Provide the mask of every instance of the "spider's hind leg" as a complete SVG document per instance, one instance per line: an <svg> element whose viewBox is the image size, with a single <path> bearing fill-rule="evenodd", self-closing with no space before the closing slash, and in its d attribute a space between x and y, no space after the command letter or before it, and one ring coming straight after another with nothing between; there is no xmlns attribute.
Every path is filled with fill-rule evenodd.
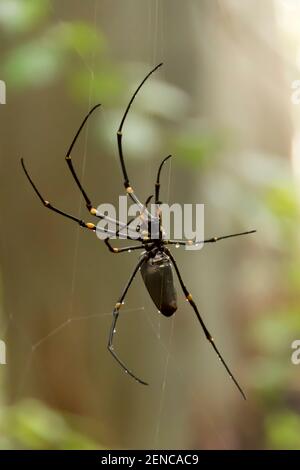
<svg viewBox="0 0 300 470"><path fill-rule="evenodd" d="M193 309L200 323L205 335L207 339L210 343L215 351L219 359L222 363L230 377L238 389L244 399L246 400L246 397L241 387L235 378L228 366L223 357L219 351L212 336L208 330L205 324L191 295L185 285L182 278L178 267L176 262L174 258L168 249L164 249L170 258L175 270L180 284L184 294L187 300Z"/></svg>
<svg viewBox="0 0 300 470"><path fill-rule="evenodd" d="M144 385L148 385L146 382L140 379L129 369L127 367L124 363L118 356L115 352L113 344L114 336L116 332L116 326L119 315L119 311L122 306L127 293L136 275L143 263L148 259L149 255L147 252L139 261L132 274L116 304L113 311L113 319L110 331L108 345L108 349L114 358L119 364L127 374L128 374L138 382Z"/></svg>

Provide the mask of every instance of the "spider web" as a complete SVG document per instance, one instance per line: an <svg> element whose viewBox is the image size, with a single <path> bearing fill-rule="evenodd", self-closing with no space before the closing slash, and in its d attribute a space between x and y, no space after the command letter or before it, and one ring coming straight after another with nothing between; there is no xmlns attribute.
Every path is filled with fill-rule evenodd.
<svg viewBox="0 0 300 470"><path fill-rule="evenodd" d="M8 321L5 330L5 334L12 323L19 331L28 348L28 354L25 360L16 393L17 398L21 397L26 384L26 380L34 358L44 343L52 340L58 334L77 322L90 321L112 317L112 310L93 314L76 316L74 312L74 302L78 269L78 255L80 239L80 227L74 226L76 231L70 292L69 314L66 318L45 335L33 343L24 329L20 327L13 314L9 315ZM185 375L172 353L172 348L176 323L175 314L170 320L169 332L166 339L162 336L161 325L161 315L156 318L143 306L122 309L122 313L130 313L139 312L144 315L152 333L162 347L165 355L157 406L157 415L154 419L153 432L153 448L159 448L162 428L164 424L164 411L170 366L175 371L179 381L185 383ZM148 18L149 62L154 66L164 58L164 45L163 8L160 0L148 1ZM78 52L84 67L86 67L90 74L89 94L87 102L87 113L91 108L93 101L93 93L95 77L94 73L96 62L96 51L94 50L90 63ZM84 147L82 163L79 173L79 178L84 185L88 148L89 134L89 120L84 131ZM205 410L198 410L199 414L203 413L206 422L211 428L212 433L216 434L219 443L223 442L223 447L226 448L226 443L216 425ZM169 202L171 183L171 163L168 163L168 172L167 197L165 201ZM92 18L95 29L98 23L98 2L95 0ZM83 205L83 198L79 194L78 199L77 215L80 216ZM189 391L190 395L198 402L196 391ZM106 120L106 113L104 108L101 113ZM54 3L51 3L53 11L55 11Z"/></svg>

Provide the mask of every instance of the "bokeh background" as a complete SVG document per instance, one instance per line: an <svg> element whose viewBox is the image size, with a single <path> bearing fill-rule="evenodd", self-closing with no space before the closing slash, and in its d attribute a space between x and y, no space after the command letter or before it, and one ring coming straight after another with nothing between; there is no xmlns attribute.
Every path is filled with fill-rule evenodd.
<svg viewBox="0 0 300 470"><path fill-rule="evenodd" d="M296 0L97 0L0 0L0 77L7 85L6 105L0 105L1 133L0 238L1 260L1 320L0 339L6 342L6 365L0 365L0 448L107 448L300 449L300 366L291 364L292 342L300 337L299 153L300 133L300 30L300 2ZM173 248L183 276L223 354L246 391L249 400L244 402L221 366L184 298L173 320L158 315L139 276L130 291L119 322L116 346L125 360L150 386L140 386L123 373L106 350L112 308L137 260L135 253L112 256L95 235L43 208L22 173L19 157L23 156L34 179L44 196L62 209L90 220L63 157L83 116L94 103L102 102L101 110L92 117L74 151L73 161L95 206L105 201L116 204L123 191L115 134L132 91L150 69L163 60L164 66L146 84L133 106L124 129L124 145L130 177L142 201L152 192L158 163L171 152L175 158L164 168L162 196L165 202L205 203L205 233L207 237L257 228L258 234L213 244L196 253Z"/></svg>

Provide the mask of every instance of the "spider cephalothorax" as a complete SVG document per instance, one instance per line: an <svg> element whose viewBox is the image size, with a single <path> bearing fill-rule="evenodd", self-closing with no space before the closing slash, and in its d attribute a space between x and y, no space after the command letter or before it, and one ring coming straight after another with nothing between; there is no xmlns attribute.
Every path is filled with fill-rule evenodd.
<svg viewBox="0 0 300 470"><path fill-rule="evenodd" d="M185 246L194 244L192 240L167 240L162 227L162 219L160 209L161 202L159 198L160 188L160 176L163 165L169 159L170 155L163 160L159 167L155 187L155 210L154 215L148 211L147 206L152 197L148 198L145 204L141 203L130 183L125 164L122 143L123 134L122 129L129 110L138 92L148 77L162 65L161 63L148 73L136 90L129 102L124 114L117 132L117 138L119 155L126 193L139 208L140 212L136 229L138 236L130 237L130 230L125 231L124 236L124 229L129 229L133 220L126 224L117 220L113 220L117 227L116 231L102 228L90 222L86 222L53 206L50 202L44 199L31 178L25 166L23 159L21 160L24 171L35 192L45 207L76 222L83 228L96 232L105 233L106 237L104 241L106 245L112 253L117 254L139 250L143 250L138 262L113 310L113 318L108 341L108 349L115 359L128 374L140 383L147 385L147 383L137 377L123 362L114 350L113 342L119 313L127 293L139 269L144 283L157 309L165 316L171 316L177 309L177 296L173 278L173 267L185 297L193 309L207 339L210 343L233 381L245 399L244 393L225 362L215 343L213 338L206 327L192 296L186 287L184 283L175 260L167 245ZM87 208L91 215L103 220L110 220L107 216L98 211L94 206L82 186L73 166L71 158L71 152L80 133L89 117L100 105L98 104L92 108L81 124L70 146L65 158L72 175L85 201ZM113 247L110 241L113 237L132 240L139 243L120 248ZM239 236L255 232L254 230L211 238L202 241L202 243L213 243L223 239Z"/></svg>

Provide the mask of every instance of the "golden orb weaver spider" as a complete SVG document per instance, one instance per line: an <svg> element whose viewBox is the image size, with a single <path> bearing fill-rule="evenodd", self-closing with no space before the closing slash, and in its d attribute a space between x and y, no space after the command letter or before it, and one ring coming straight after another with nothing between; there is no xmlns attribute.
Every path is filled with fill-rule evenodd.
<svg viewBox="0 0 300 470"><path fill-rule="evenodd" d="M112 221L120 228L114 232L107 229L97 227L94 223L84 221L59 209L43 198L28 172L23 159L21 161L23 169L30 183L38 197L45 207L77 223L82 227L95 232L101 231L108 235L104 241L110 252L117 254L137 250L144 250L113 310L113 318L108 341L108 349L114 358L124 370L128 374L138 382L145 385L149 385L139 378L127 367L114 350L113 342L119 313L127 293L136 275L140 271L145 285L155 305L163 315L169 317L177 310L177 296L173 278L173 267L185 297L193 309L207 339L212 346L229 375L245 400L245 394L224 360L204 322L190 292L185 285L176 262L167 245L187 246L194 243L190 240L170 240L165 238L159 208L161 201L159 200L161 171L164 164L171 156L167 156L162 162L158 170L155 186L155 204L157 208L157 215L152 215L146 207L152 197L151 195L143 205L136 195L130 183L124 159L122 142L123 132L123 126L134 99L145 82L162 64L159 64L148 73L136 90L130 100L123 116L117 132L118 151L123 177L123 183L127 194L139 208L147 222L142 221L141 226L143 235L133 239L141 244L120 248L116 248L111 245L110 238L124 238L124 234L120 235L121 229L126 228L132 221L126 224L117 220ZM85 117L73 139L65 158L72 175L85 201L87 208L91 215L103 220L112 220L96 209L87 195L74 169L71 157L72 150L84 126L91 115L101 104L96 104ZM229 238L253 233L257 230L249 230L244 232L206 239L201 243L212 243ZM153 223L158 225L158 237L151 238ZM133 240L128 234L125 238Z"/></svg>

